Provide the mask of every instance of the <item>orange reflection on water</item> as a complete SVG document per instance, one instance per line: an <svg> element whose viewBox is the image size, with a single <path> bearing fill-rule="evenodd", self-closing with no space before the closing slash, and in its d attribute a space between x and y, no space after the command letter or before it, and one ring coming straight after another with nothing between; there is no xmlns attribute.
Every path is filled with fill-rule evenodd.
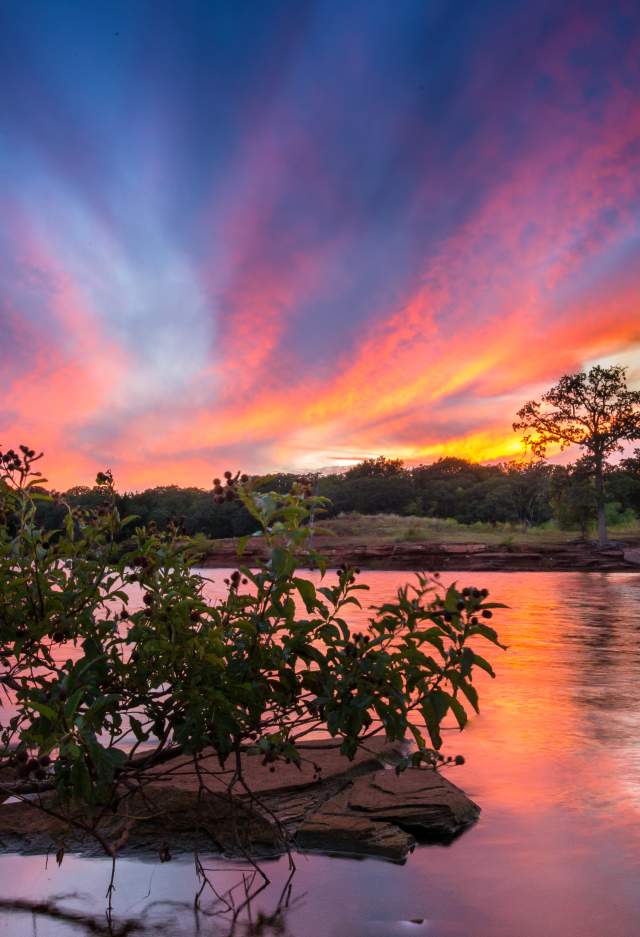
<svg viewBox="0 0 640 937"><path fill-rule="evenodd" d="M636 937L640 916L640 745L640 576L636 574L484 573L445 574L442 580L489 587L493 599L508 604L510 609L496 612L494 622L509 651L483 649L498 673L495 682L481 672L477 680L482 710L462 733L447 732L446 751L465 754L466 764L448 775L483 807L479 823L448 847L419 847L403 868L379 862L308 856L299 859L293 892L299 898L286 917L289 937L336 937L345 933L362 937L405 935L411 919L423 921L414 933L453 937L619 937ZM118 914L149 907L149 933L166 922L187 937L195 932L191 912L152 903L170 898L190 908L195 885L192 862L186 860L167 864L122 861L115 900ZM46 896L77 888L88 896L71 902L99 912L103 905L109 862L67 858L60 870L40 857L0 858L0 895ZM390 598L409 573L366 571L361 578L370 585L369 602L376 605ZM254 909L272 910L287 873L286 861L268 864L272 884ZM73 930L39 921L38 937L70 937ZM209 570L211 597L224 594L226 570ZM0 913L0 933L23 933L17 919ZM360 629L368 611L352 609L351 622ZM218 874L230 884L232 868Z"/></svg>

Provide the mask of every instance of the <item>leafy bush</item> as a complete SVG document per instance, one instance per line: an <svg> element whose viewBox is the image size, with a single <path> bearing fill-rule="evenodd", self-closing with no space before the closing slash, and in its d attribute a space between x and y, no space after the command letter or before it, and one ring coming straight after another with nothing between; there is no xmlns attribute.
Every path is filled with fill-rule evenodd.
<svg viewBox="0 0 640 937"><path fill-rule="evenodd" d="M323 559L310 549L311 515L326 505L304 482L286 494L261 492L246 476L230 475L214 486L216 503L240 502L263 532L270 549L269 561L252 569L242 565L230 575L223 600L208 601L203 577L191 571L196 555L178 525L136 527L136 518L120 516L112 477L108 472L97 475L98 504L83 509L43 492L34 450L0 452L0 686L8 697L9 717L3 719L0 747L0 789L22 797L32 790L51 791L59 814L98 836L99 816L142 791L156 767L184 754L196 759L206 750L215 750L223 767L229 760L236 768L230 786L239 782L238 755L256 748L267 764L283 759L301 763L300 740L318 730L340 740L343 753L351 758L365 738L380 731L391 740L413 738L414 750L399 767L442 764L441 722L451 713L462 730L469 706L477 711L478 697L473 679L478 667L494 676L489 663L474 650L478 639L500 644L489 622L495 607L485 589L440 589L437 579L422 575L398 590L395 600L373 610L367 627L353 634L345 617L367 588L350 568L326 574ZM55 502L61 510L62 529L46 532L36 522L38 504ZM298 570L315 564L324 573L319 588ZM132 589L141 591L142 608L133 607ZM100 840L108 852L117 848Z"/></svg>
<svg viewBox="0 0 640 937"><path fill-rule="evenodd" d="M620 502L608 502L605 507L605 514L607 525L614 527L630 527L637 523L637 517L634 511L630 508L624 508Z"/></svg>

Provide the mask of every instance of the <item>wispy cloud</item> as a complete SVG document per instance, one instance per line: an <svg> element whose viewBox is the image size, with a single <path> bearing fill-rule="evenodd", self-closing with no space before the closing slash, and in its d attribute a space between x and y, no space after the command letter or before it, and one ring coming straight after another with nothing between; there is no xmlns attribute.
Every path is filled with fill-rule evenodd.
<svg viewBox="0 0 640 937"><path fill-rule="evenodd" d="M3 380L0 443L28 442L46 449L49 474L58 486L86 480L108 463L125 487L170 481L205 484L228 462L250 470L335 464L382 452L416 461L453 453L481 459L505 458L519 451L510 427L517 406L562 373L598 359L623 360L638 381L640 327L640 13L634 3L489 3L454 14L449 4L335 4L328 0L293 11L269 2L247 8L196 3L170 7L114 5L95 13L51 4L34 27L33 9L14 5L0 14L0 85L5 131L0 151L0 360Z"/></svg>

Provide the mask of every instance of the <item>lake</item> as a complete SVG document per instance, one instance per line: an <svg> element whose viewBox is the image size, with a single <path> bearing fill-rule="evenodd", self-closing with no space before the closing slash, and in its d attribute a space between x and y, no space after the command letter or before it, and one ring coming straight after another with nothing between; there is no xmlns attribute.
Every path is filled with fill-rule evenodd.
<svg viewBox="0 0 640 937"><path fill-rule="evenodd" d="M462 733L447 733L446 752L464 755L467 763L446 773L483 807L479 823L448 847L420 846L402 867L376 860L298 856L289 910L272 926L265 920L253 930L241 922L234 933L308 937L412 937L633 937L640 932L640 573L446 573L442 581L489 587L494 600L508 603L510 610L496 613L495 624L510 650L489 652L498 678L478 680L482 710ZM67 856L61 867L39 856L0 856L0 936L62 937L103 931L108 862ZM224 935L229 923L212 916L196 919L191 909L196 882L192 860L185 858L164 864L122 859L118 863L115 921L134 920L143 928L128 933ZM84 923L2 908L5 900L51 898L63 912L96 915L91 931ZM274 910L287 873L285 859L266 865L272 883L251 906L254 923ZM372 603L384 602L411 573L374 571L362 574ZM220 885L238 880L236 868L214 859ZM211 594L219 594L226 571L214 570Z"/></svg>

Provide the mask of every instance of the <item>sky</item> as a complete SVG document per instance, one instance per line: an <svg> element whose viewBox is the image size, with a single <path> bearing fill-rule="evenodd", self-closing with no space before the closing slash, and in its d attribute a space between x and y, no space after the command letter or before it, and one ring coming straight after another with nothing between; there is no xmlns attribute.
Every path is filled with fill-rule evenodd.
<svg viewBox="0 0 640 937"><path fill-rule="evenodd" d="M56 488L90 482L98 469L111 468L121 489L171 483L207 486L225 468L260 471L339 467L379 453L415 464L450 454L480 460L509 459L521 451L511 427L517 409L564 374L600 361L628 365L630 385L640 387L640 5L634 0L399 0L134 0L85 3L78 0L2 0L0 15L0 448L24 443L45 452L44 471Z"/></svg>

